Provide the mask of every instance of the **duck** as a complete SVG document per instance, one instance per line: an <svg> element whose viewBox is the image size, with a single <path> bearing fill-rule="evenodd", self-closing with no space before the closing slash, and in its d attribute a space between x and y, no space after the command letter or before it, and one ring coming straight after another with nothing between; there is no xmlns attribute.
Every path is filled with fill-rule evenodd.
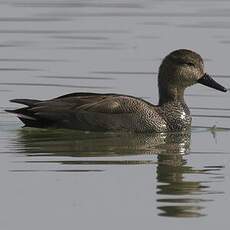
<svg viewBox="0 0 230 230"><path fill-rule="evenodd" d="M73 129L86 131L113 132L135 132L139 133L146 132L178 132L190 129L192 120L189 108L184 99L184 93L185 89L197 83L204 85L223 92L228 91L225 87L216 82L213 78L204 71L204 62L201 56L197 53L191 50L185 49L172 50L162 61L159 68L158 76L159 101L158 105L154 105L149 102L137 97L127 95L111 93L101 94L103 93L76 92L68 94L47 100L23 99L14 99L9 101L25 105L24 107L5 111L14 114L24 123L24 127L47 128L56 128Z"/></svg>

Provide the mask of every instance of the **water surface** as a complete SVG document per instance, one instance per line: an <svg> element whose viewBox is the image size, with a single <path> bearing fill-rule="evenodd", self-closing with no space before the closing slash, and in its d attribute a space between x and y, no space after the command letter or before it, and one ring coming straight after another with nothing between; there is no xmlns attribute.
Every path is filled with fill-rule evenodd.
<svg viewBox="0 0 230 230"><path fill-rule="evenodd" d="M183 48L193 49L204 57L206 71L215 77L218 82L230 89L229 68L230 38L229 29L230 5L228 1L203 0L199 1L141 1L131 0L118 2L113 0L75 1L42 0L26 1L7 0L0 2L0 103L0 178L1 184L0 205L0 229L7 229L114 229L146 229L155 228L192 229L196 227L204 229L228 229L230 184L229 165L230 161L229 142L230 136L229 93L224 94L206 87L196 85L186 90L186 99L193 116L193 129L185 133L153 134L97 133L64 130L22 129L22 124L13 116L4 112L4 109L17 107L9 102L11 98L29 98L46 99L73 92L96 92L103 93L114 92L134 95L156 104L158 96L157 83L157 74L159 65L163 57L174 49Z"/></svg>

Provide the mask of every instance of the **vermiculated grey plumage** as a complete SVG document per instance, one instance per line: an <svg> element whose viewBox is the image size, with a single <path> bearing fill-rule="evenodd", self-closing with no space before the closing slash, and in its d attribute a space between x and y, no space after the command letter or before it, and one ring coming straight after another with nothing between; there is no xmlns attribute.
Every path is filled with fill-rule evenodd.
<svg viewBox="0 0 230 230"><path fill-rule="evenodd" d="M142 99L126 95L112 94L82 93L73 93L49 100L44 101L28 99L15 99L10 101L26 105L27 107L14 110L7 110L7 112L15 113L26 126L46 128L44 127L65 128L96 131L121 131L144 132L152 132L183 131L191 127L191 118L189 109L184 100L184 90L188 87L198 82L204 84L222 91L227 91L212 79L213 86L208 83L206 77L204 82L204 76L209 77L203 70L203 61L199 54L189 50L176 50L165 57L159 69L158 81L159 91L159 105L156 106Z"/></svg>

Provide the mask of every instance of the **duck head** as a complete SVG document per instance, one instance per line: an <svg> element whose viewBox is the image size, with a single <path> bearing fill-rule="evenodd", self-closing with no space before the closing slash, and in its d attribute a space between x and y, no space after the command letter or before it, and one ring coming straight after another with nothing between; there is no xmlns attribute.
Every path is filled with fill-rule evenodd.
<svg viewBox="0 0 230 230"><path fill-rule="evenodd" d="M180 49L172 52L164 58L160 66L159 71L158 82L160 98L159 104L161 104L173 100L173 101L178 100L184 100L183 97L185 88L186 88L197 83L199 83L215 89L224 92L228 90L219 84L214 80L206 73L204 71L204 65L203 60L200 55L193 51L184 49Z"/></svg>

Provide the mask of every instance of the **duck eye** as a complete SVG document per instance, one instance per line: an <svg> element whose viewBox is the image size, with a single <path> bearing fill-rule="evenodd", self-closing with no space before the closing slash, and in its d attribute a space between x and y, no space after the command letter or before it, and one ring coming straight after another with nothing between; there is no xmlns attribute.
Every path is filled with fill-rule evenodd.
<svg viewBox="0 0 230 230"><path fill-rule="evenodd" d="M175 59L173 60L175 64L176 63L178 65L185 65L195 67L195 64L192 62L184 60L179 59Z"/></svg>
<svg viewBox="0 0 230 230"><path fill-rule="evenodd" d="M185 62L187 63L183 63L189 66L195 67L195 64L191 62Z"/></svg>

